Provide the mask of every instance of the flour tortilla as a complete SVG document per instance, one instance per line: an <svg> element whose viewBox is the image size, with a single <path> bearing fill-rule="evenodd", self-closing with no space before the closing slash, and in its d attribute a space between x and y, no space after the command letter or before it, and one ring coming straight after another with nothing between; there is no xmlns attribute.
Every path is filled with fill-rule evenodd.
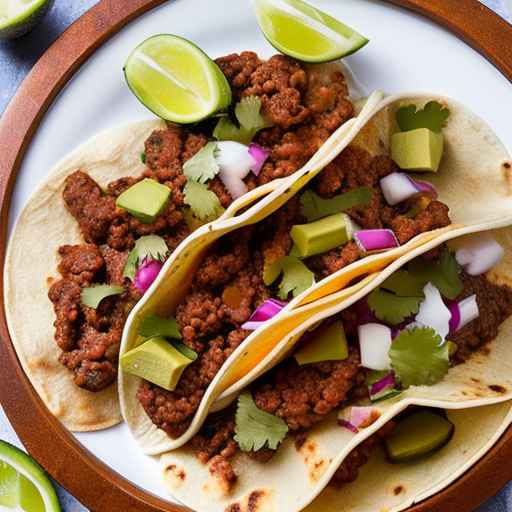
<svg viewBox="0 0 512 512"><path fill-rule="evenodd" d="M325 491L327 497L319 497L319 510L334 511L348 503L358 511L373 511L376 503L402 510L416 500L424 498L446 486L486 452L512 420L511 406L512 396L512 316L500 326L497 338L487 345L485 351L474 353L466 362L451 369L442 381L432 386L412 386L396 397L374 404L379 409L380 417L374 424L354 434L338 425L336 411L310 430L300 450L295 449L293 438L286 439L269 462L261 464L242 453L235 455L233 466L240 478L231 492L210 471L210 466L201 463L192 449L187 446L161 455L165 481L171 494L188 506L203 512L223 511L238 504L241 511L264 512L283 510L290 512L302 510L325 489L336 470L353 449L402 411L412 405L433 407L454 411L472 409L477 411L451 413L459 431L447 447L425 463L437 471L430 475L421 463L406 465L385 465L379 453L369 466L377 470L362 470L367 485L357 482L356 493L349 484L342 489L338 499L330 488ZM410 252L383 271L370 276L363 287L344 290L317 302L297 309L296 314L304 314L309 308L311 316L281 341L258 371L248 377L250 382L289 355L300 337L325 319L345 309L367 295L395 271L412 259L436 247L445 240L441 239L425 244ZM493 282L512 286L512 226L489 231L505 249L505 258L486 275ZM395 482L405 488L402 496L390 495L388 487ZM254 492L259 495L256 508L248 508L248 499ZM463 237L447 242L454 249L463 241ZM224 405L236 398L236 393L222 397ZM473 424L463 424L468 417L472 418ZM188 475L188 479L177 478L182 474ZM361 503L357 502L358 494L363 498ZM310 510L316 510L316 500Z"/></svg>
<svg viewBox="0 0 512 512"><path fill-rule="evenodd" d="M187 239L167 262L149 294L134 308L129 319L129 327L124 332L121 353L128 351L142 341L137 335L140 319L148 314L171 316L188 290L195 272L206 250L218 238L243 226L256 223L274 212L301 189L345 148L350 145L365 149L372 155L389 154L391 134L396 131L395 110L402 105L416 104L420 108L432 99L449 106L450 116L443 131L445 139L445 152L438 172L420 176L433 182L439 190L440 199L450 207L453 224L445 228L418 235L407 244L396 249L363 258L324 279L294 299L274 318L252 334L239 346L225 363L210 385L188 430L177 439L172 439L153 424L136 398L136 391L140 383L140 378L120 372L120 397L123 415L133 435L146 454L157 454L183 446L199 429L209 411L222 408L268 364L284 338L296 342L288 335L322 307L319 300L340 291L345 299L359 289L360 282L355 289L345 288L355 279L375 273L427 244L461 235L465 230L474 231L496 226L499 222L512 223L512 201L504 165L510 158L507 150L488 126L465 107L451 99L430 94L404 94L383 99L381 94L375 92L368 100L357 118L348 122L330 138L308 164L258 203L257 214L242 214L220 219L197 231ZM310 303L311 308L300 309Z"/></svg>

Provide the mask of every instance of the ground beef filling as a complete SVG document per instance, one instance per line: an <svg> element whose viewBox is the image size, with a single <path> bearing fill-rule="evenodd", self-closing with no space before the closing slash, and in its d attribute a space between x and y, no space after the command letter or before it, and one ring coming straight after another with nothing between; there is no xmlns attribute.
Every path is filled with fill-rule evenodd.
<svg viewBox="0 0 512 512"><path fill-rule="evenodd" d="M62 351L61 362L74 372L76 384L91 391L100 391L115 380L120 333L127 313L139 296L129 281L122 278L122 269L128 253L141 236L155 234L163 237L171 251L192 232L184 217L184 189L186 178L183 173L183 164L207 143L211 128L202 132L200 126L194 133L182 127L169 125L167 129L154 131L145 142L145 171L138 177L126 177L110 182L104 191L86 172L78 170L66 178L63 196L67 209L77 221L85 244L60 247L61 262L58 269L61 277L48 291L55 310L55 339ZM218 62L233 88L235 99L253 95L261 98L264 114L275 126L259 132L257 141L272 151L259 178L251 174L246 180L250 188L292 173L304 164L336 129L353 115L353 106L347 98L348 91L343 75L336 69L321 74L316 66L307 66L287 57L277 56L263 62L252 51L220 58ZM248 296L239 304L220 303L211 293L204 304L206 308L191 316L192 323L187 324L186 339L197 338L196 333L207 331L222 337L223 342L200 340L206 354L196 366L214 367L240 340L241 335L218 331L226 328L224 318L239 325L255 302ZM116 198L129 187L148 176L171 188L171 197L164 210L151 225L143 223L115 205ZM123 295L105 300L97 312L80 304L80 289L95 283L122 284L126 290ZM233 200L219 179L215 178L208 185L226 208ZM253 294L263 295L249 273L237 276L237 286L255 290ZM250 256L226 252L223 264L244 267ZM224 280L219 273L220 265L202 269L204 279ZM203 297L200 290L184 306L182 316L195 309L193 303ZM192 405L204 391L205 383L199 385L189 400ZM212 371L191 369L189 374L203 377ZM187 411L179 409L178 418L188 417ZM162 412L162 408L148 405L149 409ZM177 426L169 429L178 433L182 427ZM174 424L161 420L158 424ZM141 392L148 404L148 395ZM208 348L212 342L216 348Z"/></svg>

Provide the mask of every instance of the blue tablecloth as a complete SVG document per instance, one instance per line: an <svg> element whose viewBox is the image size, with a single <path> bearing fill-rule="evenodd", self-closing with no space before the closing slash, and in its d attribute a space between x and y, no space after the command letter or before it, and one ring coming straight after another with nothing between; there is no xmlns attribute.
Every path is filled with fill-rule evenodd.
<svg viewBox="0 0 512 512"><path fill-rule="evenodd" d="M31 34L14 42L0 43L0 114L4 111L5 107L23 79L38 58L66 27L93 5L99 0L57 0L50 14L45 19ZM477 512L512 512L512 482L496 496L480 508ZM65 512L85 512L85 508L63 489L57 486L62 507ZM20 443L0 406L0 438L22 447ZM506 18L510 16L505 0L481 0L487 5Z"/></svg>

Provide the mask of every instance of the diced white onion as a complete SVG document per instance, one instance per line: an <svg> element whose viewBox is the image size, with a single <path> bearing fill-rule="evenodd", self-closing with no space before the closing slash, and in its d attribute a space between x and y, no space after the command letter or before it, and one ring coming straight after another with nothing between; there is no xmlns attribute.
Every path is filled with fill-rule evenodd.
<svg viewBox="0 0 512 512"><path fill-rule="evenodd" d="M503 258L504 250L500 244L488 233L479 233L464 241L463 245L457 250L455 256L457 261L465 270L468 274L474 276L482 274L488 271L492 268Z"/></svg>
<svg viewBox="0 0 512 512"><path fill-rule="evenodd" d="M401 202L418 193L418 191L407 175L403 173L394 172L386 176L380 180L380 186L383 193L384 197L389 205L393 206Z"/></svg>
<svg viewBox="0 0 512 512"><path fill-rule="evenodd" d="M415 318L415 324L425 327L429 327L435 330L441 337L444 340L448 334L450 320L452 315L449 309L444 303L439 291L432 283L428 283L423 289L425 298L420 304L418 313Z"/></svg>
<svg viewBox="0 0 512 512"><path fill-rule="evenodd" d="M465 325L479 317L479 309L476 298L475 293L459 302L458 304L460 315L460 321L457 330L465 326Z"/></svg>
<svg viewBox="0 0 512 512"><path fill-rule="evenodd" d="M361 364L363 367L375 370L385 370L390 369L390 364L389 351L392 342L391 329L383 324L373 323L369 323L358 326L358 330L361 358Z"/></svg>
<svg viewBox="0 0 512 512"><path fill-rule="evenodd" d="M249 152L247 146L233 141L217 141L218 152L216 159L220 169L219 176L231 196L235 199L244 194L249 190L243 180L248 174L256 162Z"/></svg>

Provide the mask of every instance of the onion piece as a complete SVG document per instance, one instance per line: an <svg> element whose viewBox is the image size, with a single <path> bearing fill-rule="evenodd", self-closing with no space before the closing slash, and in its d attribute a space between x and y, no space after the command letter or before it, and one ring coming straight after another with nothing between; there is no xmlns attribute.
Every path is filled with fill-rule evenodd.
<svg viewBox="0 0 512 512"><path fill-rule="evenodd" d="M371 229L367 230L360 230L354 233L353 237L360 249L365 253L378 252L394 248L401 246L400 245L393 231L389 229Z"/></svg>
<svg viewBox="0 0 512 512"><path fill-rule="evenodd" d="M374 406L351 406L350 418L349 422L357 428L364 428L369 426L375 422L379 418L381 414L380 410Z"/></svg>
<svg viewBox="0 0 512 512"><path fill-rule="evenodd" d="M488 233L482 233L474 236L464 241L456 252L455 256L457 261L465 270L468 274L474 276L482 274L488 271L496 265L504 257L504 248Z"/></svg>
<svg viewBox="0 0 512 512"><path fill-rule="evenodd" d="M251 170L256 161L249 153L247 146L237 142L231 141L219 141L217 144L218 152L216 156L216 160L220 168L219 176L227 190L234 200L248 192L248 188L243 180Z"/></svg>
<svg viewBox="0 0 512 512"><path fill-rule="evenodd" d="M254 330L260 327L264 323L279 313L287 303L276 299L269 299L265 301L253 312L248 321L242 324L241 328L247 330Z"/></svg>
<svg viewBox="0 0 512 512"><path fill-rule="evenodd" d="M339 423L337 424L345 428L355 434L359 432L358 428L351 423L347 420L343 418L338 418L337 422Z"/></svg>
<svg viewBox="0 0 512 512"><path fill-rule="evenodd" d="M254 161L254 163L251 168L254 175L259 176L259 175L264 164L270 154L270 151L255 143L251 143L249 146L248 151Z"/></svg>
<svg viewBox="0 0 512 512"><path fill-rule="evenodd" d="M396 380L393 372L389 372L389 373L385 375L382 379L370 386L369 393L371 399L382 392L386 390L390 390L396 388Z"/></svg>
<svg viewBox="0 0 512 512"><path fill-rule="evenodd" d="M427 182L415 180L406 174L395 172L386 176L380 180L380 186L387 203L392 206L404 201L418 194L426 194L430 195L434 198L437 198L437 191L433 185Z"/></svg>
<svg viewBox="0 0 512 512"><path fill-rule="evenodd" d="M460 329L472 321L479 317L479 309L475 294L474 294L457 303L453 301L448 307L452 315L450 322L450 333Z"/></svg>
<svg viewBox="0 0 512 512"><path fill-rule="evenodd" d="M146 259L138 269L135 275L134 282L135 287L142 293L145 293L157 277L163 265L159 260Z"/></svg>
<svg viewBox="0 0 512 512"><path fill-rule="evenodd" d="M436 332L442 339L444 341L449 332L449 324L452 316L450 311L444 303L439 291L430 281L423 289L425 299L420 303L419 310L415 318L415 324L420 326L429 327L435 330Z"/></svg>
<svg viewBox="0 0 512 512"><path fill-rule="evenodd" d="M391 329L383 324L373 323L367 323L358 327L358 333L361 357L361 364L363 367L375 370L385 370L390 369L390 363L389 352L392 342Z"/></svg>

